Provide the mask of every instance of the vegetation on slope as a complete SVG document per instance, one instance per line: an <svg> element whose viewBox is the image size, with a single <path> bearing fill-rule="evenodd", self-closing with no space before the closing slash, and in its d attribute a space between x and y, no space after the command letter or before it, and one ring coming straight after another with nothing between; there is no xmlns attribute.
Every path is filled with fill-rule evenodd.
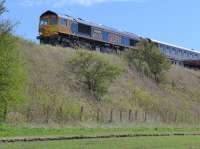
<svg viewBox="0 0 200 149"><path fill-rule="evenodd" d="M85 51L78 51L75 55L69 62L72 66L71 66L74 72L77 76L78 81L79 80L80 84L82 84L86 85L88 90L98 101L106 94L109 87L110 83L118 77L122 72L122 67L115 65L111 64L103 55L93 52Z"/></svg>
<svg viewBox="0 0 200 149"><path fill-rule="evenodd" d="M173 66L169 71L165 73L164 79L158 84L153 80L139 73L136 69L130 68L126 60L122 57L94 52L86 52L87 54L92 53L98 57L102 57L113 66L118 66L124 69L121 75L113 80L106 86L108 90L102 96L100 102L94 97L85 85L80 85L80 81L83 81L79 78L80 72L78 71L73 71L74 65L68 62L77 57L77 53L74 49L46 46L48 45L37 45L28 41L20 40L17 46L24 58L25 64L25 69L27 70L28 76L26 87L26 100L21 104L10 109L7 120L8 122L17 123L48 123L52 124L59 123L65 124L67 123L79 125L81 124L102 123L117 123L121 122L126 123L185 123L196 124L200 122L199 110L198 108L200 99L199 93L197 89L200 87L199 81L200 75L199 71L189 70L189 69L177 66Z"/></svg>
<svg viewBox="0 0 200 149"><path fill-rule="evenodd" d="M125 56L128 61L130 66L132 66L132 65L141 73L149 77L150 77L154 78L157 82L161 81L163 75L166 71L170 69L171 64L170 62L163 53L161 53L160 49L157 48L154 43L148 40L144 40L144 39L137 43L135 50L129 50L129 51L125 53Z"/></svg>
<svg viewBox="0 0 200 149"><path fill-rule="evenodd" d="M20 52L15 48L16 44L16 38L12 36L10 32L11 32L12 26L9 22L9 21L4 20L0 20L0 122L5 121L10 106L15 104L23 98L24 93L23 93L25 78L26 77L25 72L23 68L23 65L22 60L20 56ZM6 10L4 6L4 1L0 1L0 17Z"/></svg>

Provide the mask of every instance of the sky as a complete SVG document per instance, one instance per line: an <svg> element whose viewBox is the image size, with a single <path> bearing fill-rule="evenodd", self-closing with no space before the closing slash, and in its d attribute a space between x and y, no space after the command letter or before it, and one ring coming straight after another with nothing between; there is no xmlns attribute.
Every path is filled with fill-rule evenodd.
<svg viewBox="0 0 200 149"><path fill-rule="evenodd" d="M141 36L181 46L192 49L200 50L200 0L6 0L6 6L9 11L6 13L5 17L18 24L15 28L15 34L27 39L37 42L36 37L38 34L38 29L39 17L43 12L47 10L51 10L56 12L60 14L67 14L76 18L80 18L111 27L113 27L125 31L131 32Z"/></svg>

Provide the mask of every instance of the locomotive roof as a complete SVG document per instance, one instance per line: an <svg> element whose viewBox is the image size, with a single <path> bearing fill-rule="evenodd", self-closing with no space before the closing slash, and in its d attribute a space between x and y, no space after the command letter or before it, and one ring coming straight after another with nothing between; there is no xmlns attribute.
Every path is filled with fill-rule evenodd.
<svg viewBox="0 0 200 149"><path fill-rule="evenodd" d="M52 11L48 10L49 11L46 11L42 14L41 14L40 18L46 15L51 14L58 16L58 14Z"/></svg>
<svg viewBox="0 0 200 149"><path fill-rule="evenodd" d="M76 22L82 23L88 25L90 25L94 27L100 28L105 30L110 31L114 33L120 34L125 36L129 36L127 37L135 39L137 40L140 40L141 36L140 38L138 35L131 33L123 31L121 31L117 29L106 26L101 24L97 24L89 21L80 19L75 19L78 21Z"/></svg>
<svg viewBox="0 0 200 149"><path fill-rule="evenodd" d="M156 43L161 44L172 47L177 48L183 50L192 52L200 54L200 51L195 50L186 48L172 44L164 42L159 41L157 40L153 40L152 38L152 41Z"/></svg>

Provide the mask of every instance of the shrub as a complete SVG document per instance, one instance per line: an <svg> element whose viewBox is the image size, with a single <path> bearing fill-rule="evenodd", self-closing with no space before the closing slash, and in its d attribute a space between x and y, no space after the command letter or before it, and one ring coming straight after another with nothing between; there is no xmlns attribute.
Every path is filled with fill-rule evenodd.
<svg viewBox="0 0 200 149"><path fill-rule="evenodd" d="M26 74L24 70L22 60L20 56L19 52L15 47L15 38L10 35L4 35L0 37L0 97L1 111L0 117L1 121L5 121L8 110L9 105L12 103L13 105L18 101L22 99L24 95L23 96L24 83L26 78Z"/></svg>
<svg viewBox="0 0 200 149"><path fill-rule="evenodd" d="M138 71L143 73L148 76L150 75L154 75L153 76L156 81L158 81L162 74L164 72L170 68L170 63L166 56L165 55L161 53L160 49L157 48L153 42L146 40L142 40L136 45L136 49L132 49L128 51L125 55L125 56L129 63L129 65L133 65Z"/></svg>
<svg viewBox="0 0 200 149"><path fill-rule="evenodd" d="M104 57L105 55L98 53L86 51L80 50L82 51L79 51L71 58L69 62L72 66L73 68L73 72L75 72L78 78L80 83L82 83L87 86L87 88L94 97L99 101L104 94L106 93L110 83L117 77L121 74L122 70L122 68L120 66L112 64Z"/></svg>
<svg viewBox="0 0 200 149"><path fill-rule="evenodd" d="M16 38L12 36L10 32L11 30L11 26L9 22L9 21L0 20L0 109L0 122L6 120L6 117L10 103L17 101L22 98L22 91L25 78L25 74L23 68L21 58L19 52L16 48L15 42ZM4 1L0 1L0 16L5 12Z"/></svg>
<svg viewBox="0 0 200 149"><path fill-rule="evenodd" d="M10 21L11 20L0 20L0 35L6 34L11 32L11 31L13 27L13 26ZM4 5L5 4L5 0L0 0L0 18L2 14L3 15L6 11L6 9Z"/></svg>

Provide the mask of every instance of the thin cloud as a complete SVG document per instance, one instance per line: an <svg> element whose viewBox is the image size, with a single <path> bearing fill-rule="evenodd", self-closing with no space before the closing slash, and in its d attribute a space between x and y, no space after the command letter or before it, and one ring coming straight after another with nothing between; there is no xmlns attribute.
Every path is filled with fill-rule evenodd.
<svg viewBox="0 0 200 149"><path fill-rule="evenodd" d="M90 6L96 4L104 3L115 2L128 2L135 1L133 2L140 1L146 1L144 0L58 0L60 1L56 0L21 0L20 3L20 5L25 6L33 6L46 5L50 5L54 7L62 7L66 5L72 5L77 4L75 5Z"/></svg>
<svg viewBox="0 0 200 149"><path fill-rule="evenodd" d="M88 6L100 3L113 2L124 2L133 1L137 1L135 0L71 0L69 1L73 4L77 4L81 5Z"/></svg>

